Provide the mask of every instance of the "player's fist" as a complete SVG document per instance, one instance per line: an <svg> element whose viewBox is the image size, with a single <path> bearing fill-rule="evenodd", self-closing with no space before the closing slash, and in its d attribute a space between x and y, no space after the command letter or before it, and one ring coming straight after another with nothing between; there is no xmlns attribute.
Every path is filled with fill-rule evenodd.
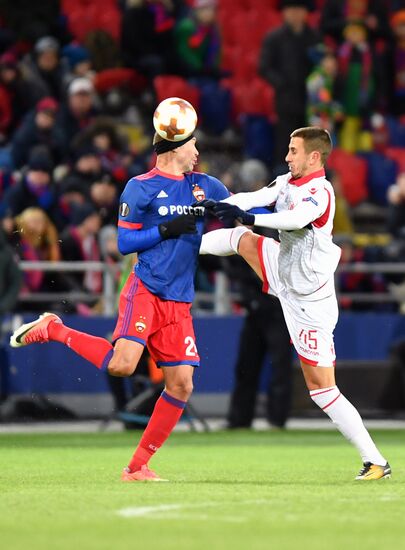
<svg viewBox="0 0 405 550"><path fill-rule="evenodd" d="M245 225L254 225L255 218L254 214L249 213L239 208L238 206L223 202L217 202L212 208L212 210L219 219L225 223L229 223L234 221L238 221Z"/></svg>
<svg viewBox="0 0 405 550"><path fill-rule="evenodd" d="M218 202L212 199L202 199L204 200L194 202L190 208L194 210L193 211L194 215L204 217L207 210L212 211L212 209L217 203Z"/></svg>
<svg viewBox="0 0 405 550"><path fill-rule="evenodd" d="M158 227L161 236L165 239L171 238L175 238L183 234L197 234L196 219L195 215L191 214L184 214L175 218L170 221L161 223Z"/></svg>

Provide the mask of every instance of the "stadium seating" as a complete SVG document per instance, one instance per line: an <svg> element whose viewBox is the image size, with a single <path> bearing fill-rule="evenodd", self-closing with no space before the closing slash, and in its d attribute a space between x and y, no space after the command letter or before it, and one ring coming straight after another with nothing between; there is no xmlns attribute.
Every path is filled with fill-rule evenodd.
<svg viewBox="0 0 405 550"><path fill-rule="evenodd" d="M362 156L366 161L368 165L368 173L367 184L369 191L369 198L377 204L384 205L388 204L386 199L388 187L395 182L398 171L398 167L395 161L380 153L374 152L362 153Z"/></svg>
<svg viewBox="0 0 405 550"><path fill-rule="evenodd" d="M405 172L405 147L389 147L384 150L384 155L390 159L394 160L397 164L399 173L400 172Z"/></svg>
<svg viewBox="0 0 405 550"><path fill-rule="evenodd" d="M328 163L329 168L337 172L340 176L343 193L348 202L351 206L355 206L368 198L367 177L367 163L365 159L359 157L336 147L332 152L329 158Z"/></svg>
<svg viewBox="0 0 405 550"><path fill-rule="evenodd" d="M154 87L157 98L157 103L169 97L180 97L185 99L188 101L198 110L200 105L200 90L195 86L189 83L182 77L170 75L162 75L155 78L153 82Z"/></svg>

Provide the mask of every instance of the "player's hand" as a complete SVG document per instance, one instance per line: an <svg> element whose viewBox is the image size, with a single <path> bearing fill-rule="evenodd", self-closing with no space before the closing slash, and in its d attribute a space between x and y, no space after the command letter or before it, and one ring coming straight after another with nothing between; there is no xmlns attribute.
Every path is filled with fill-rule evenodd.
<svg viewBox="0 0 405 550"><path fill-rule="evenodd" d="M217 202L212 208L213 213L222 221L225 223L229 223L234 221L238 221L245 225L254 225L255 219L254 214L249 213L239 208L238 206L223 202Z"/></svg>
<svg viewBox="0 0 405 550"><path fill-rule="evenodd" d="M170 221L161 223L158 227L161 236L165 239L171 238L175 238L183 234L197 234L196 220L196 216L192 214L184 214L175 218Z"/></svg>
<svg viewBox="0 0 405 550"><path fill-rule="evenodd" d="M218 202L212 199L202 199L204 200L194 202L191 206L196 212L200 212L200 214L194 214L196 215L200 215L204 216L207 210L211 212L213 208Z"/></svg>

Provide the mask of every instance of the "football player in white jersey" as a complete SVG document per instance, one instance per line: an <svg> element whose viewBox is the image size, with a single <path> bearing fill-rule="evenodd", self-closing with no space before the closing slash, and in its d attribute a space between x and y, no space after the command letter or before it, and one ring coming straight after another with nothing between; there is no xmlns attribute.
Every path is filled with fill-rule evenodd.
<svg viewBox="0 0 405 550"><path fill-rule="evenodd" d="M204 235L199 254L229 255L237 253L247 261L263 282L263 291L279 298L292 341L298 355L305 380L311 398L331 419L345 437L355 445L361 456L364 465L356 479L365 480L388 478L391 474L391 468L370 437L357 410L340 392L335 381L335 356L333 333L338 317L338 308L334 285L334 274L340 258L340 249L332 241L333 218L335 211L335 198L332 186L325 176L324 166L332 148L330 136L326 130L316 127L299 128L292 133L286 158L290 172L278 177L266 187L254 192L240 193L216 203L208 201L206 205L222 220L226 222L237 220L244 225L230 229L220 229ZM267 227L279 230L280 242L255 234L245 225ZM246 211L258 207L274 207L274 213L254 214Z"/></svg>

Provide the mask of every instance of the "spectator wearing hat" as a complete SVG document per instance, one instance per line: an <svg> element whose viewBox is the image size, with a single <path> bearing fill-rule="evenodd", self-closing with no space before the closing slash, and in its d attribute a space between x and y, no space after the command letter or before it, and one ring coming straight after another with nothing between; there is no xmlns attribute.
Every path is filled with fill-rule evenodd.
<svg viewBox="0 0 405 550"><path fill-rule="evenodd" d="M65 59L68 65L69 71L67 75L68 83L77 78L93 77L92 64L89 50L80 44L73 41L62 49L62 58Z"/></svg>
<svg viewBox="0 0 405 550"><path fill-rule="evenodd" d="M57 222L58 218L56 195L52 179L52 172L53 168L52 161L46 151L39 149L34 149L31 154L28 163L27 169L21 180L7 190L4 197L5 213L10 216L15 216L24 210L29 207L39 207L47 213L51 220Z"/></svg>
<svg viewBox="0 0 405 550"><path fill-rule="evenodd" d="M65 63L59 58L59 44L57 40L50 36L46 36L36 41L32 54L28 54L21 64L21 68L25 77L29 81L31 92L31 99L33 107L41 98L51 96L60 101L63 96L63 85L67 69Z"/></svg>
<svg viewBox="0 0 405 550"><path fill-rule="evenodd" d="M71 225L64 230L60 236L62 256L63 260L68 261L100 261L100 253L97 236L101 226L101 220L97 210L88 202L75 206L72 212ZM102 277L100 273L92 271L87 271L68 274L65 274L64 280L69 286L71 290L87 291L93 293L99 292L102 287Z"/></svg>
<svg viewBox="0 0 405 550"><path fill-rule="evenodd" d="M182 73L187 77L218 77L220 74L220 65L221 43L219 30L216 17L217 0L194 0L192 9L188 17L183 18L177 25L175 31L175 42Z"/></svg>
<svg viewBox="0 0 405 550"><path fill-rule="evenodd" d="M97 114L97 110L95 106L95 99L94 86L89 78L82 77L73 80L69 85L67 92L68 96L67 101L62 104L57 116L57 124L64 130L66 147L69 148L72 146L72 141L75 136L93 122Z"/></svg>
<svg viewBox="0 0 405 550"><path fill-rule="evenodd" d="M30 152L34 147L40 145L46 148L55 166L64 161L66 156L63 130L56 125L56 116L58 108L58 104L56 100L51 97L45 97L38 102L35 108L27 114L23 122L14 134L11 146L11 152L14 165L15 168L20 168L27 164Z"/></svg>
<svg viewBox="0 0 405 550"><path fill-rule="evenodd" d="M275 128L275 149L272 161L273 169L277 172L280 168L285 169L285 152L288 148L291 132L295 129L305 126L307 97L306 92L306 80L312 68L310 52L320 40L319 34L307 24L307 19L311 5L309 1L289 0L283 0L281 4L283 20L283 24L265 36L261 49L259 60L259 73L275 90L275 108L277 116L277 122Z"/></svg>

